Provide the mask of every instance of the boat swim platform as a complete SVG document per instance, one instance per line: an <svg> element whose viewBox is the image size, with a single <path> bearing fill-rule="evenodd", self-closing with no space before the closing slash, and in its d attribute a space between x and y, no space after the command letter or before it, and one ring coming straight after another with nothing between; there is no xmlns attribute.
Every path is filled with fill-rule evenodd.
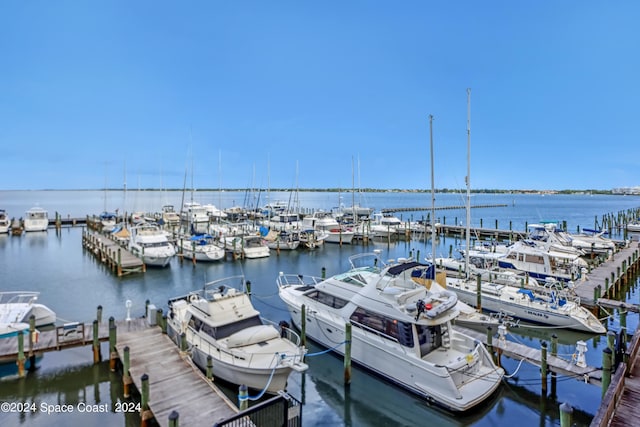
<svg viewBox="0 0 640 427"><path fill-rule="evenodd" d="M118 330L116 349L122 361L125 347L129 348L130 367L129 372L134 383L138 390L143 390L142 375L148 375L149 399L149 408L159 426L169 426L169 417L174 411L179 413L179 424L193 427L205 426L209 427L238 413L238 409L193 363L187 353L181 352L177 345L160 328L156 326L140 330L127 331L122 328Z"/></svg>
<svg viewBox="0 0 640 427"><path fill-rule="evenodd" d="M535 366L541 367L542 353L542 349L538 349L522 344L507 340L492 339L490 344L488 341L487 333L483 333L477 330L456 325L454 329L471 337L482 343L492 351L515 360L523 360ZM602 381L602 369L589 366L578 366L574 360L567 360L552 354L548 348L546 357L547 365L547 370L556 374L571 377L577 380L596 385L601 385Z"/></svg>
<svg viewBox="0 0 640 427"><path fill-rule="evenodd" d="M129 250L121 246L114 240L96 232L91 232L83 230L82 239L82 244L84 248L91 252L104 264L119 277L130 274L137 273L144 273L146 270L146 266L141 259L132 254Z"/></svg>

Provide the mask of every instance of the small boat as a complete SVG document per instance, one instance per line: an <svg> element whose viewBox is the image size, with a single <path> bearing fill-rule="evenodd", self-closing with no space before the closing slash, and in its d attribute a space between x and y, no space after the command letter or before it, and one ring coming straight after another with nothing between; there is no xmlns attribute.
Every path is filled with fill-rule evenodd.
<svg viewBox="0 0 640 427"><path fill-rule="evenodd" d="M632 232L640 232L640 219L632 221L628 223L627 223L626 227L627 231Z"/></svg>
<svg viewBox="0 0 640 427"><path fill-rule="evenodd" d="M187 236L180 236L176 241L177 251L182 254L185 258L198 261L217 261L225 258L225 250L216 238L209 234L197 234L199 235Z"/></svg>
<svg viewBox="0 0 640 427"><path fill-rule="evenodd" d="M117 219L117 215L112 212L103 211L99 216L102 227L102 233L109 233L113 231L116 226Z"/></svg>
<svg viewBox="0 0 640 427"><path fill-rule="evenodd" d="M11 222L5 210L4 209L0 209L0 234L8 233L10 230L11 226Z"/></svg>
<svg viewBox="0 0 640 427"><path fill-rule="evenodd" d="M456 307L458 300L454 292L438 287L428 289L412 280L412 271L421 264L408 260L400 260L387 265L380 258L378 253L355 255L349 258L352 267L347 271L325 279L299 274L280 274L277 280L279 295L288 308L294 325L301 328L305 312L306 332L308 337L338 353L344 353L346 323L352 325L351 346L351 357L353 361L379 376L451 411L462 412L479 406L488 399L501 384L504 371L494 363L485 347L471 337L453 329L450 323L460 314Z"/></svg>
<svg viewBox="0 0 640 427"><path fill-rule="evenodd" d="M132 227L129 242L129 249L134 255L138 257L147 265L161 267L167 266L176 253L175 248L168 239L167 233L154 223L143 223L135 227Z"/></svg>
<svg viewBox="0 0 640 427"><path fill-rule="evenodd" d="M49 225L48 212L40 207L33 207L27 211L25 216L23 222L24 231L30 232L37 231L46 231Z"/></svg>
<svg viewBox="0 0 640 427"><path fill-rule="evenodd" d="M229 236L225 238L225 248L245 258L250 259L269 257L270 255L270 248L259 234L247 235Z"/></svg>
<svg viewBox="0 0 640 427"><path fill-rule="evenodd" d="M285 389L288 378L292 371L303 372L308 368L303 361L306 350L300 343L300 337L293 331L282 324L277 328L261 319L260 314L252 305L244 276L232 276L206 283L202 290L192 292L187 295L169 300L168 335L180 344L180 335L184 333L194 363L202 369L206 369L208 355L213 358L213 376L238 385L243 384L253 389L274 393Z"/></svg>
<svg viewBox="0 0 640 427"><path fill-rule="evenodd" d="M37 302L40 293L29 291L5 291L0 293L0 324L9 324L24 323L28 324L32 314L35 318L35 326L40 327L54 324L56 321L56 313L46 306Z"/></svg>
<svg viewBox="0 0 640 427"><path fill-rule="evenodd" d="M285 231L267 230L266 228L262 227L260 231L266 244L270 249L279 250L293 250L297 249L301 242L299 233L294 231Z"/></svg>

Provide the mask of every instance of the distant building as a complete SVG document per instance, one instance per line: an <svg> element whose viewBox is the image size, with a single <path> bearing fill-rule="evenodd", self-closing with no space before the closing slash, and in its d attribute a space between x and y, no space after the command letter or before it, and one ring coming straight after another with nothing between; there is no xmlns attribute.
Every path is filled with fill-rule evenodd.
<svg viewBox="0 0 640 427"><path fill-rule="evenodd" d="M617 194L636 195L640 195L640 186L635 186L637 187L627 187L613 188L612 191L613 194Z"/></svg>

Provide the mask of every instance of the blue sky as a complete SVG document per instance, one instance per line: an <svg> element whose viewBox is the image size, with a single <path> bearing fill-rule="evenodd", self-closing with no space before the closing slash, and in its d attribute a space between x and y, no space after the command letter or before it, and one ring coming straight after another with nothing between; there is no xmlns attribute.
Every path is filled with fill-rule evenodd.
<svg viewBox="0 0 640 427"><path fill-rule="evenodd" d="M183 188L185 181L197 188L414 188L430 189L429 114L434 115L435 188L464 188L467 169L467 88L471 89L471 188L532 189L602 189L639 185L637 135L640 66L638 21L640 3L633 1L445 1L155 1L7 1L0 2L0 189L30 189L121 188L125 179L129 188Z"/></svg>

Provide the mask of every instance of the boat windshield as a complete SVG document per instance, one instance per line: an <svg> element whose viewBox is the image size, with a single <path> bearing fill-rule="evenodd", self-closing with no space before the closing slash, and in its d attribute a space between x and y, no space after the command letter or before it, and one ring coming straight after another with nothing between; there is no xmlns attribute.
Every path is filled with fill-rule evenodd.
<svg viewBox="0 0 640 427"><path fill-rule="evenodd" d="M259 316L255 316L228 324L215 327L208 324L195 316L193 316L189 322L189 326L193 328L197 332L202 332L217 340L225 338L247 328L254 326L258 326L263 324Z"/></svg>

